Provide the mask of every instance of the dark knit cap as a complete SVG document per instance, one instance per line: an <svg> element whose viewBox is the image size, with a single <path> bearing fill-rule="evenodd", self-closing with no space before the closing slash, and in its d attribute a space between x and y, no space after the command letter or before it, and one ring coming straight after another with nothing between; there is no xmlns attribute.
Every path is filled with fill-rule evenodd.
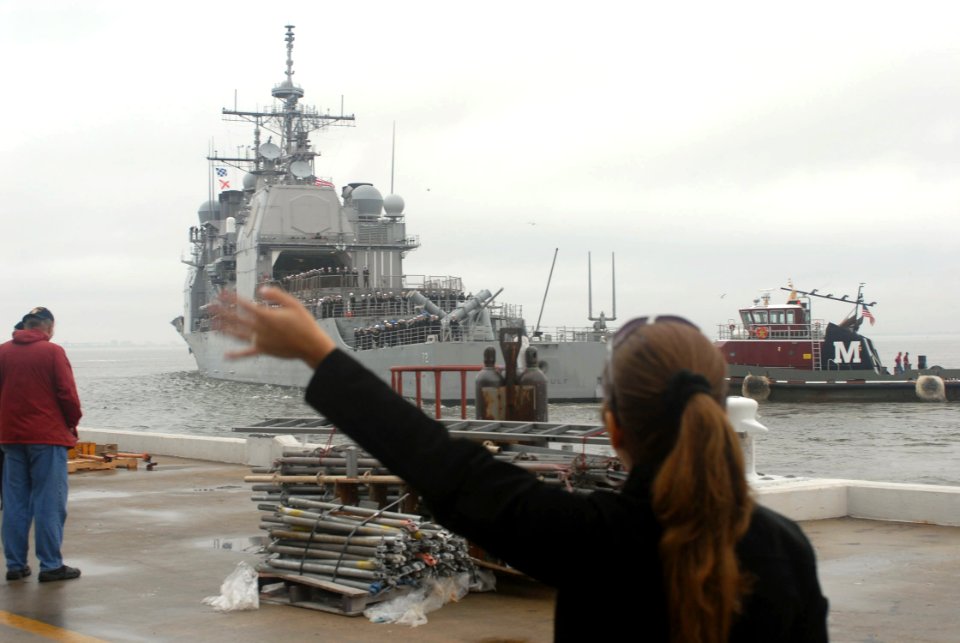
<svg viewBox="0 0 960 643"><path fill-rule="evenodd" d="M54 322L54 317L51 311L44 307L35 307L23 317L22 323L26 322L30 318Z"/></svg>

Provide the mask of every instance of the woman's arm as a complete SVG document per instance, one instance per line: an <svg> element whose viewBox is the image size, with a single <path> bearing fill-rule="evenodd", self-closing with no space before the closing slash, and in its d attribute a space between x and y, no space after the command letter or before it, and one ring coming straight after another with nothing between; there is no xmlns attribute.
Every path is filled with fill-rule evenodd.
<svg viewBox="0 0 960 643"><path fill-rule="evenodd" d="M421 494L440 522L525 572L553 585L559 582L558 556L569 557L570 548L585 547L585 525L597 525L601 517L592 499L546 485L521 468L497 460L480 444L451 437L445 428L392 391L382 380L344 353L335 349L335 344L297 300L277 289L262 289L261 296L280 307L259 306L233 297L225 298L218 311L222 329L237 338L251 342L250 348L231 354L236 357L260 354L299 358L316 369L306 393L307 401L343 431ZM563 574L570 577L571 569L567 566Z"/></svg>

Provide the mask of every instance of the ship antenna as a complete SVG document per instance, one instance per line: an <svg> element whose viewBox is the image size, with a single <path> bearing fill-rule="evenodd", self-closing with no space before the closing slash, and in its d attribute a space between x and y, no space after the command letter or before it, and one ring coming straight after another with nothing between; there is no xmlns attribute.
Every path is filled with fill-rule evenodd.
<svg viewBox="0 0 960 643"><path fill-rule="evenodd" d="M555 252L553 258L541 307L534 333L535 338L541 336L539 331L543 313L553 274L557 256L559 248L555 248Z"/></svg>
<svg viewBox="0 0 960 643"><path fill-rule="evenodd" d="M588 251L588 319L593 320L592 305L592 260L591 255L592 253Z"/></svg>
<svg viewBox="0 0 960 643"><path fill-rule="evenodd" d="M592 262L591 253L588 251L588 319L591 321L599 321L603 322L616 320L616 289L615 266L615 253L611 253L611 270L612 292L612 314L608 317L601 310L601 316L596 318L592 314Z"/></svg>
<svg viewBox="0 0 960 643"><path fill-rule="evenodd" d="M293 66L292 51L295 38L293 31L295 27L294 25L286 25L287 32L285 38L287 45L287 59L286 64L287 68L286 75L288 80L292 85Z"/></svg>
<svg viewBox="0 0 960 643"><path fill-rule="evenodd" d="M286 79L283 83L274 87L271 93L274 98L283 101L284 109L283 117L284 121L283 136L284 140L282 146L289 155L292 148L294 121L296 117L298 99L303 97L304 93L303 89L295 85L292 79L294 73L292 53L294 40L293 25L287 25L285 39L287 44Z"/></svg>
<svg viewBox="0 0 960 643"><path fill-rule="evenodd" d="M607 319L612 320L616 320L616 291L615 268L615 253L611 252L611 257L612 293L612 316Z"/></svg>
<svg viewBox="0 0 960 643"><path fill-rule="evenodd" d="M395 157L395 146L396 122L393 120L392 140L391 159L390 189L390 193L394 195L394 179Z"/></svg>

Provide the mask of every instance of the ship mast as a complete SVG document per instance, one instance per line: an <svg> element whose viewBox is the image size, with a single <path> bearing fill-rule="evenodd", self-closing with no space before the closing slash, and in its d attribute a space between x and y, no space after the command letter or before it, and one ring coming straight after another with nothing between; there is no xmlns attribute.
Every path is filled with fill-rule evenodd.
<svg viewBox="0 0 960 643"><path fill-rule="evenodd" d="M268 111L249 111L224 108L220 111L230 120L246 121L254 124L255 140L254 157L225 157L214 154L207 157L209 161L225 163L242 168L252 166L255 173L274 181L303 182L313 176L313 159L320 154L312 150L309 138L311 132L333 125L350 126L355 119L354 114L344 114L342 108L340 115L322 114L315 107L298 104L305 91L293 82L294 69L293 65L294 25L287 25L285 36L287 54L286 59L285 80L272 88L271 95L282 103L280 108L275 107ZM272 137L265 143L261 144L261 130L266 130L281 139L279 147L272 143Z"/></svg>

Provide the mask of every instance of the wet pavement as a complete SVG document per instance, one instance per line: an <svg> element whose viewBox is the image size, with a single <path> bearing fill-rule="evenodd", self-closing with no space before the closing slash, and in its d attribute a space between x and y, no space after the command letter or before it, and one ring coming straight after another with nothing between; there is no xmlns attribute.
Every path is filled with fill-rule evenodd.
<svg viewBox="0 0 960 643"><path fill-rule="evenodd" d="M44 584L36 583L37 562L30 562L35 574L24 581L0 582L0 641L167 641L194 640L235 642L309 638L336 641L408 640L427 641L552 641L553 592L531 581L500 579L498 592L472 595L428 615L429 623L420 627L374 624L362 617L345 617L301 608L264 604L256 611L222 614L201 603L204 597L218 594L220 584L241 560L257 562L258 513L243 478L247 467L160 457L157 470L87 472L70 475L71 493L64 551L65 563L82 568L82 579ZM960 529L840 518L803 524L819 554L821 580L831 604L831 641L956 641L960 620L956 607L960 602Z"/></svg>

